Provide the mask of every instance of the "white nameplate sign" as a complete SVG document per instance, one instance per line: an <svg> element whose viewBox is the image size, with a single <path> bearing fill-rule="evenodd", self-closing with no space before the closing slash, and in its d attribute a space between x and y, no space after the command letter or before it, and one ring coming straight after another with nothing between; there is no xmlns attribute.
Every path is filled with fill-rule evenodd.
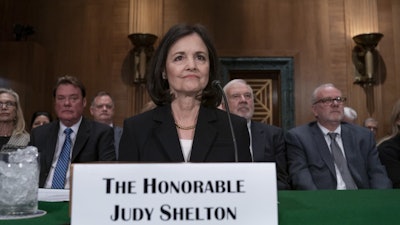
<svg viewBox="0 0 400 225"><path fill-rule="evenodd" d="M98 225L107 224L174 224L241 225L247 224L256 225L278 225L277 198L277 189L275 167L275 163L131 163L119 163L115 164L73 164L71 211L71 225L94 224Z"/></svg>

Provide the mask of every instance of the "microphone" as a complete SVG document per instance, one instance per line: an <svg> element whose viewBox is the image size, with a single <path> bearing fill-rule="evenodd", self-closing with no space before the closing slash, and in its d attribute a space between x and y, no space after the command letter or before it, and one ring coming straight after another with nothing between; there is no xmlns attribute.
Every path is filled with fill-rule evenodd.
<svg viewBox="0 0 400 225"><path fill-rule="evenodd" d="M224 105L227 115L231 133L234 147L235 162L238 162L238 151L237 146L236 139L234 131L230 113L229 107L226 95L225 94L221 85L221 82L218 80L213 80L211 85L221 92L223 99Z"/></svg>

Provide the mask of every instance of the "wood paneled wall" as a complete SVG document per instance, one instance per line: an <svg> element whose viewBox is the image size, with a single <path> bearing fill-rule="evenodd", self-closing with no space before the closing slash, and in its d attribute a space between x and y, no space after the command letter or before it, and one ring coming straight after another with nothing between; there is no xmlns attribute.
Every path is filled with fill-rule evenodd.
<svg viewBox="0 0 400 225"><path fill-rule="evenodd" d="M400 67L398 63L400 57L400 1L394 0L215 0L78 0L32 0L2 0L0 12L6 12L0 19L1 30L9 32L9 26L16 22L15 14L22 7L24 21L34 26L38 30L32 40L44 49L45 74L40 75L46 81L45 88L38 90L43 95L47 95L57 77L66 73L78 76L87 86L89 100L99 90L109 91L115 98L117 106L116 123L121 126L123 119L133 115L135 87L124 84L121 79L121 66L126 55L132 46L126 35L133 32L151 32L160 37L172 25L179 22L195 23L199 22L207 26L214 39L219 55L224 57L285 56L293 57L295 61L294 77L295 83L295 125L301 125L313 119L310 109L310 96L313 89L320 84L328 82L336 84L348 98L348 105L357 110L360 124L369 115L366 103L366 94L360 86L353 84L354 74L354 67L351 60L351 51L354 46L352 36L361 33L380 32L385 35L379 44L378 49L383 59L386 75L384 82L373 89L375 110L371 115L380 121L379 137L384 136L389 130L389 118L392 105L400 96L397 90L400 85ZM2 41L8 41L8 35L1 34ZM53 104L49 101L45 107L51 109ZM38 100L32 97L32 108ZM26 112L33 112L30 107ZM21 72L25 77L30 75Z"/></svg>

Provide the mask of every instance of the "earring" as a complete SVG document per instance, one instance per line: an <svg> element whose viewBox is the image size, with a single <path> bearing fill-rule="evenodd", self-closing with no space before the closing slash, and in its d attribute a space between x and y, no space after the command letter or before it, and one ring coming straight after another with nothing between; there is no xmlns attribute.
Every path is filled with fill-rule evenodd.
<svg viewBox="0 0 400 225"><path fill-rule="evenodd" d="M165 81L166 78L166 76L165 72L162 72L162 77Z"/></svg>

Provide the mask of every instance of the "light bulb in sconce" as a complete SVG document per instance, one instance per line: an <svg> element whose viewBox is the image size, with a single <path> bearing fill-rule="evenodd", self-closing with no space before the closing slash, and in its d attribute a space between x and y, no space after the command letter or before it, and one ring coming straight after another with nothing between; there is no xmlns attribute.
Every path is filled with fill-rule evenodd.
<svg viewBox="0 0 400 225"><path fill-rule="evenodd" d="M370 86L374 85L376 81L377 71L379 64L379 55L376 49L375 49L377 45L383 36L383 34L379 33L369 33L367 34L360 34L353 37L353 39L356 45L353 49L352 54L352 58L356 71L355 79L354 83L364 87L366 86Z"/></svg>

